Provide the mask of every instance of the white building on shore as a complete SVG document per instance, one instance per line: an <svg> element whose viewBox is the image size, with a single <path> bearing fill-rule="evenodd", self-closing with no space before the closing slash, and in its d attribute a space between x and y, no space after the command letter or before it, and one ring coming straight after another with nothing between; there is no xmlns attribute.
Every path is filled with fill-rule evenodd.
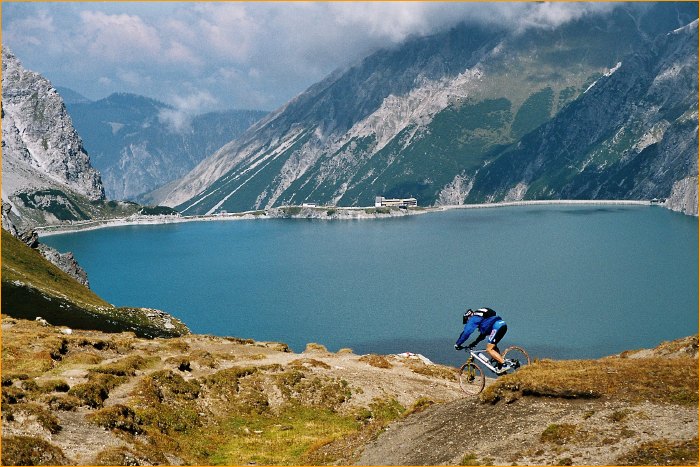
<svg viewBox="0 0 700 467"><path fill-rule="evenodd" d="M412 198L393 199L385 198L381 196L377 196L375 199L375 207L417 207L417 198Z"/></svg>

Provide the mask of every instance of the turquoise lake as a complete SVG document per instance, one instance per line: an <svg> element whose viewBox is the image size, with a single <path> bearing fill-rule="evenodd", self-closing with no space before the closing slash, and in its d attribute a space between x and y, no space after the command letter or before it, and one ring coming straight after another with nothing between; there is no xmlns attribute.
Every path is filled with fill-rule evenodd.
<svg viewBox="0 0 700 467"><path fill-rule="evenodd" d="M698 332L698 219L655 207L593 206L528 206L446 211L400 218L347 221L267 220L200 222L151 226L130 226L43 237L41 241L62 251L72 251L88 273L92 289L109 302L119 306L138 306L162 309L182 319L193 332L285 342L298 352L309 342L321 343L333 351L350 346L357 354L415 352L439 362L456 365L466 357L452 348L462 328L461 317L466 307L493 307L506 321L509 329L501 345L520 344L536 357L571 358L597 357L647 346Z"/></svg>

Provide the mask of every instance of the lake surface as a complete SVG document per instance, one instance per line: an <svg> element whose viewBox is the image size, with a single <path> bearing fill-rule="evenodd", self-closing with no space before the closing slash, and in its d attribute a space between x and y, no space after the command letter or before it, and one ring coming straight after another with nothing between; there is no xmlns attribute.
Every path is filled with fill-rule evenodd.
<svg viewBox="0 0 700 467"><path fill-rule="evenodd" d="M322 343L333 351L349 346L357 353L421 353L435 361L456 365L465 358L452 347L462 328L461 317L466 307L488 306L497 310L509 325L503 344L521 344L535 357L574 358L597 357L698 333L698 220L659 207L575 206L531 206L521 207L451 211L391 219L347 221L273 220L205 222L114 228L45 237L41 241L62 251L73 251L80 264L87 270L93 291L115 305L152 307L164 310L183 320L193 332L287 342L295 351L302 351L308 342Z"/></svg>

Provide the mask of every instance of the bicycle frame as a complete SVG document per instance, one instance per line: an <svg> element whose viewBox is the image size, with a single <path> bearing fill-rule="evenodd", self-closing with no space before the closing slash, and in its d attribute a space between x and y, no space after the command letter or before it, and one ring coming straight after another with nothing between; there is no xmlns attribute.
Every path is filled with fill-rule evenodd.
<svg viewBox="0 0 700 467"><path fill-rule="evenodd" d="M477 350L473 350L469 349L468 351L471 355L470 359L475 360L487 367L490 370L496 374L497 370L490 362L490 356L485 349Z"/></svg>

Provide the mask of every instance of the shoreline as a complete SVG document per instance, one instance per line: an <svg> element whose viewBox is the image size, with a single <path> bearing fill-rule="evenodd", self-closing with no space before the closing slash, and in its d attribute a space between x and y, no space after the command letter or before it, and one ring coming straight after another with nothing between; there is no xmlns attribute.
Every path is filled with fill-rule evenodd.
<svg viewBox="0 0 700 467"><path fill-rule="evenodd" d="M35 232L41 237L109 228L143 225L161 225L194 222L236 221L285 218L290 219L349 220L382 219L400 217L446 211L458 209L488 209L518 206L557 205L570 205L587 206L602 205L645 206L664 205L645 200L526 200L491 203L433 206L417 209L401 210L391 210L387 212L366 212L378 208L372 207L294 207L300 210L293 214L284 214L284 208L272 208L268 210L247 211L235 213L211 215L187 216L134 216L122 218L81 221L68 225L52 225L35 227ZM335 213L331 215L321 215L332 209Z"/></svg>

